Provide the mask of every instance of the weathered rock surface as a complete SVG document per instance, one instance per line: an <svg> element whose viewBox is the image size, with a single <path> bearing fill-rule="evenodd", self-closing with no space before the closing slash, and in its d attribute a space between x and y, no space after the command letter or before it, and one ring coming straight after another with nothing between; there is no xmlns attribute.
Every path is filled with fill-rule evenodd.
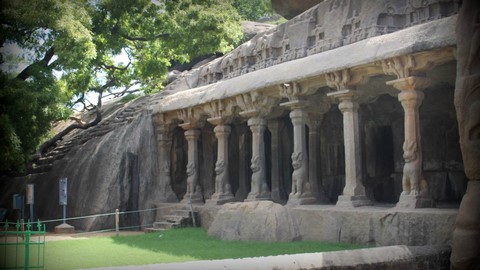
<svg viewBox="0 0 480 270"><path fill-rule="evenodd" d="M222 207L215 217L209 229L208 234L226 240L277 241L287 241L300 240L299 236L298 225L293 219L287 208L275 203L268 201L260 201L256 202L236 203L227 204Z"/></svg>
<svg viewBox="0 0 480 270"><path fill-rule="evenodd" d="M324 1L325 0L272 0L272 7L277 13L281 15L287 19L291 19L312 7Z"/></svg>
<svg viewBox="0 0 480 270"><path fill-rule="evenodd" d="M285 241L298 239L312 241L339 242L378 246L385 246L401 244L413 246L434 245L451 245L451 234L454 226L457 213L457 209L434 209L400 210L396 208L380 207L362 207L354 209L323 205L288 207L266 201L256 202L233 203L225 205L221 208L213 208L205 206L199 211L201 220L205 214L206 220L210 220L213 212L218 211L211 224L201 224L205 227L209 227L209 234L225 240Z"/></svg>
<svg viewBox="0 0 480 270"><path fill-rule="evenodd" d="M0 200L0 205L10 207L12 193L21 193L27 182L36 184L35 197L35 215L43 220L61 218L63 209L58 205L58 180L63 177L68 177L68 200L67 217L113 212L117 208L123 211L152 208L158 203L176 199L171 191L169 183L165 183L159 175L155 135L150 113L146 108L149 97L143 97L126 104L118 104L104 105L104 119L99 125L86 130L78 131L66 138L69 142L61 142L60 147L69 147L60 159L53 161L51 170L45 173L31 175L26 178L1 181L2 186L2 196ZM84 230L93 230L113 226L114 222L113 216L109 216L68 222L77 229ZM152 211L141 215L133 214L122 216L120 223L124 226L135 225L152 222L156 213ZM48 224L54 226L59 224Z"/></svg>

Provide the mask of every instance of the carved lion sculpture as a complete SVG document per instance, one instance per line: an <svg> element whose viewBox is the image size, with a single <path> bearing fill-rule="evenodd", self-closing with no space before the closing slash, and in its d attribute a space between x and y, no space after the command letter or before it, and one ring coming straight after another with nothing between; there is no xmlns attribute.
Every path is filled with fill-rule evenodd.
<svg viewBox="0 0 480 270"><path fill-rule="evenodd" d="M304 190L303 189L305 179L308 174L307 168L308 167L303 164L304 163L303 158L303 153L301 152L295 153L295 151L292 155L292 165L294 169L294 171L292 175L292 190L290 194L290 196L298 196L302 194Z"/></svg>
<svg viewBox="0 0 480 270"><path fill-rule="evenodd" d="M190 162L187 164L187 168L186 172L188 177L187 178L187 189L186 194L189 195L193 194L195 191L197 176L197 172L196 168L195 163Z"/></svg>
<svg viewBox="0 0 480 270"><path fill-rule="evenodd" d="M216 176L215 181L215 189L217 193L223 194L225 191L224 187L225 169L225 164L223 160L219 160L216 164L215 169Z"/></svg>
<svg viewBox="0 0 480 270"><path fill-rule="evenodd" d="M423 178L421 164L421 159L419 155L418 150L417 144L415 141L411 142L405 141L403 147L404 152L403 157L406 163L405 164L403 170L402 186L403 190L402 195L424 195L426 192L427 185L425 180Z"/></svg>

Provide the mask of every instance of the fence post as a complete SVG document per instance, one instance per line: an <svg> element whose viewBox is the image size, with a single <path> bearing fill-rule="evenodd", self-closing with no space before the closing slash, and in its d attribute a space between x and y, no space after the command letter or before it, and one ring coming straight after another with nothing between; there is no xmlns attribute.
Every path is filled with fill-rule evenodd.
<svg viewBox="0 0 480 270"><path fill-rule="evenodd" d="M119 209L116 209L115 214L115 224L116 236L119 236Z"/></svg>
<svg viewBox="0 0 480 270"><path fill-rule="evenodd" d="M29 269L30 255L30 243L31 229L31 225L29 219L27 222L25 234L25 250L24 265L25 269Z"/></svg>

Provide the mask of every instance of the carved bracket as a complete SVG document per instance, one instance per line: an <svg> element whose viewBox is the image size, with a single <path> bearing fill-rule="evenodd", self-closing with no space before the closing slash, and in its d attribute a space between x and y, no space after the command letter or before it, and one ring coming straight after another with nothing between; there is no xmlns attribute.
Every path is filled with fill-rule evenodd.
<svg viewBox="0 0 480 270"><path fill-rule="evenodd" d="M354 90L357 85L365 83L368 79L368 77L359 75L354 73L349 69L345 69L337 71L325 74L326 82L329 87L336 89L336 91Z"/></svg>
<svg viewBox="0 0 480 270"><path fill-rule="evenodd" d="M425 71L433 67L433 63L425 57L415 57L410 54L405 55L388 59L382 61L383 72L388 75L393 75L397 76L397 79L401 79L413 76L425 76Z"/></svg>
<svg viewBox="0 0 480 270"><path fill-rule="evenodd" d="M204 121L203 116L198 108L193 107L189 107L189 108L182 109L176 112L179 119L181 119L184 123L180 125L182 128L186 129L190 129L199 128L203 126Z"/></svg>
<svg viewBox="0 0 480 270"><path fill-rule="evenodd" d="M253 91L251 92L236 96L236 105L243 111L239 113L243 117L249 118L254 117L263 117L269 114L272 110L274 106L278 104L278 99L270 96L263 95L258 91Z"/></svg>
<svg viewBox="0 0 480 270"><path fill-rule="evenodd" d="M203 108L206 114L211 117L206 120L214 125L227 124L231 122L233 118L234 112L234 106L235 104L233 100L229 99L223 100L218 100L205 104Z"/></svg>

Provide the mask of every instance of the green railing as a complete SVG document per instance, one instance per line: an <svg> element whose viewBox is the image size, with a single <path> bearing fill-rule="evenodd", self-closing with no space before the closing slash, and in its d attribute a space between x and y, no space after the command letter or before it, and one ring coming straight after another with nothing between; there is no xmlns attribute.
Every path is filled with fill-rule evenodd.
<svg viewBox="0 0 480 270"><path fill-rule="evenodd" d="M44 269L45 259L45 236L46 232L44 223L43 226L39 221L33 224L29 222L23 224L18 221L17 224L13 223L11 227L7 220L4 226L4 230L0 232L0 269Z"/></svg>

